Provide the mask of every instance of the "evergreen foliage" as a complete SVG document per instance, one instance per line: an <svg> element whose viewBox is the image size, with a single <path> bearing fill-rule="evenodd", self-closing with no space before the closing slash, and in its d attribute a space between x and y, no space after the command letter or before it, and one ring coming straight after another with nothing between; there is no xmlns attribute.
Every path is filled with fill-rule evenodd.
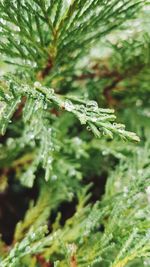
<svg viewBox="0 0 150 267"><path fill-rule="evenodd" d="M0 51L1 55L0 100L0 196L9 190L21 192L26 189L38 191L36 198L31 200L24 214L16 224L11 242L7 242L2 234L0 241L0 267L115 267L150 267L150 180L149 101L150 91L149 87L150 77L150 37L149 33L150 19L150 2L145 0L39 0L0 0ZM66 203L75 209L65 219L64 210L60 209ZM106 175L105 189L102 181Z"/></svg>

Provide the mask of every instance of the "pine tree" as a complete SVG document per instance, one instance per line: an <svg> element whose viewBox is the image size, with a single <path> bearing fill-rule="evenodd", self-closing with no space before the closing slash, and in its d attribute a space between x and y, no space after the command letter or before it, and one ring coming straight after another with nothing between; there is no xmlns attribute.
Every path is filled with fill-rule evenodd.
<svg viewBox="0 0 150 267"><path fill-rule="evenodd" d="M150 22L149 1L138 0L5 0L0 0L0 51L1 55L0 88L0 170L0 229L1 233L0 246L0 267L130 267L150 266L150 159L149 125L150 38L149 32ZM16 199L22 210L13 207L13 199ZM11 227L10 234L3 229ZM13 213L17 214L13 223Z"/></svg>

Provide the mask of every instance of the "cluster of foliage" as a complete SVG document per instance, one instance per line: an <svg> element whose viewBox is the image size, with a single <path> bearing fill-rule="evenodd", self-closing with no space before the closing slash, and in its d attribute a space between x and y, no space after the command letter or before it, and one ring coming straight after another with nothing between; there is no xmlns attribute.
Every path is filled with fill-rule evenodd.
<svg viewBox="0 0 150 267"><path fill-rule="evenodd" d="M16 224L11 242L7 242L2 234L0 241L0 267L111 267L137 267L150 266L150 167L149 114L150 48L150 37L148 31L150 25L148 1L138 0L0 0L0 49L2 65L0 81L0 195L12 189L21 192L25 188L36 189L37 193L36 198L32 199L20 221ZM64 203L68 209L73 207L74 211L65 218L62 207ZM117 123L116 112L121 123ZM106 185L102 182L105 175Z"/></svg>

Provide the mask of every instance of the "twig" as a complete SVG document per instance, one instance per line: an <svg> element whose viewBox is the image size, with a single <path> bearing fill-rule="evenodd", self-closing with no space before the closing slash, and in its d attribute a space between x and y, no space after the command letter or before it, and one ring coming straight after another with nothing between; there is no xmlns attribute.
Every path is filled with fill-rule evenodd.
<svg viewBox="0 0 150 267"><path fill-rule="evenodd" d="M75 256L74 254L71 258L70 267L77 267L77 261Z"/></svg>
<svg viewBox="0 0 150 267"><path fill-rule="evenodd" d="M42 267L52 267L52 264L47 262L41 254L37 254L39 255L36 255L36 258L38 262L41 266Z"/></svg>
<svg viewBox="0 0 150 267"><path fill-rule="evenodd" d="M53 66L53 64L51 58L49 58L47 64L44 69L37 74L37 78L38 80L42 80L48 75L50 71Z"/></svg>

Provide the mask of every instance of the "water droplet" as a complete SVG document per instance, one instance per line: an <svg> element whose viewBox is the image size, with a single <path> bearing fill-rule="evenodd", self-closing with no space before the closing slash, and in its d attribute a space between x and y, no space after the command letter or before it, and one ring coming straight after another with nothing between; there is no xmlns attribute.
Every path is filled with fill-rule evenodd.
<svg viewBox="0 0 150 267"><path fill-rule="evenodd" d="M70 100L66 100L64 106L65 110L70 111L72 111L74 109L74 105L73 104Z"/></svg>
<svg viewBox="0 0 150 267"><path fill-rule="evenodd" d="M99 119L95 117L91 118L92 123L93 122L95 122Z"/></svg>
<svg viewBox="0 0 150 267"><path fill-rule="evenodd" d="M67 247L68 254L71 254L72 255L76 253L77 247L73 242L72 244L68 244Z"/></svg>
<svg viewBox="0 0 150 267"><path fill-rule="evenodd" d="M33 67L37 67L37 63L35 62L33 62L32 65Z"/></svg>
<svg viewBox="0 0 150 267"><path fill-rule="evenodd" d="M149 203L150 203L150 187L149 185L146 189L147 198Z"/></svg>
<svg viewBox="0 0 150 267"><path fill-rule="evenodd" d="M69 192L68 195L69 200L72 200L74 196L74 193L73 192Z"/></svg>
<svg viewBox="0 0 150 267"><path fill-rule="evenodd" d="M31 240L34 240L36 236L35 232L34 234L33 232L31 235Z"/></svg>
<svg viewBox="0 0 150 267"><path fill-rule="evenodd" d="M86 105L86 107L93 110L97 110L98 109L98 105L96 101L90 100L92 101L88 101Z"/></svg>
<svg viewBox="0 0 150 267"><path fill-rule="evenodd" d="M59 260L58 260L54 262L54 267L58 267L60 262Z"/></svg>
<svg viewBox="0 0 150 267"><path fill-rule="evenodd" d="M102 151L102 155L105 155L103 156L108 155L108 151L104 150Z"/></svg>
<svg viewBox="0 0 150 267"><path fill-rule="evenodd" d="M46 104L48 103L44 103L43 109L46 110L47 110L48 105Z"/></svg>
<svg viewBox="0 0 150 267"><path fill-rule="evenodd" d="M31 248L30 246L27 246L25 250L27 252L29 252Z"/></svg>
<svg viewBox="0 0 150 267"><path fill-rule="evenodd" d="M121 186L121 185L120 181L116 181L114 184L116 189L119 190L120 190Z"/></svg>
<svg viewBox="0 0 150 267"><path fill-rule="evenodd" d="M136 102L136 106L138 107L142 106L143 102L142 100L138 99Z"/></svg>
<svg viewBox="0 0 150 267"><path fill-rule="evenodd" d="M8 138L7 141L7 145L9 146L13 144L14 143L14 139L12 138Z"/></svg>
<svg viewBox="0 0 150 267"><path fill-rule="evenodd" d="M20 32L20 27L15 25L13 25L15 31Z"/></svg>
<svg viewBox="0 0 150 267"><path fill-rule="evenodd" d="M91 127L89 126L88 126L85 128L89 131L91 131Z"/></svg>
<svg viewBox="0 0 150 267"><path fill-rule="evenodd" d="M49 93L53 95L55 92L53 88L49 88L48 91Z"/></svg>
<svg viewBox="0 0 150 267"><path fill-rule="evenodd" d="M76 138L73 138L73 141L75 145L79 145L78 146L82 144L82 140L78 137L74 137Z"/></svg>
<svg viewBox="0 0 150 267"><path fill-rule="evenodd" d="M50 164L52 163L53 159L52 157L49 157L47 163Z"/></svg>
<svg viewBox="0 0 150 267"><path fill-rule="evenodd" d="M122 131L125 129L125 125L123 124L117 123L113 123L113 126L117 128L118 130L119 128L121 132Z"/></svg>
<svg viewBox="0 0 150 267"><path fill-rule="evenodd" d="M102 257L98 256L100 257L98 257L92 262L92 266L94 263L94 265L101 262L102 261Z"/></svg>
<svg viewBox="0 0 150 267"><path fill-rule="evenodd" d="M33 132L29 132L28 134L28 138L31 140L34 139L34 133Z"/></svg>
<svg viewBox="0 0 150 267"><path fill-rule="evenodd" d="M54 181L58 179L57 175L52 175L51 178L52 181Z"/></svg>
<svg viewBox="0 0 150 267"><path fill-rule="evenodd" d="M10 95L6 93L5 96L5 97L8 101L14 98L13 97L13 96Z"/></svg>
<svg viewBox="0 0 150 267"><path fill-rule="evenodd" d="M129 191L127 186L125 186L123 190L124 194L123 195L125 198L127 196Z"/></svg>
<svg viewBox="0 0 150 267"><path fill-rule="evenodd" d="M86 124L87 120L87 118L85 114L80 114L79 118L81 123L82 124Z"/></svg>
<svg viewBox="0 0 150 267"><path fill-rule="evenodd" d="M69 172L70 177L71 176L75 176L76 174L76 170L75 169L71 169Z"/></svg>
<svg viewBox="0 0 150 267"><path fill-rule="evenodd" d="M40 88L42 86L40 82L36 81L35 83L34 81L34 87L36 88Z"/></svg>
<svg viewBox="0 0 150 267"><path fill-rule="evenodd" d="M2 25L6 25L6 21L2 18L0 18L0 22Z"/></svg>
<svg viewBox="0 0 150 267"><path fill-rule="evenodd" d="M143 210L138 210L136 214L135 213L135 217L141 219L145 218L145 214Z"/></svg>

